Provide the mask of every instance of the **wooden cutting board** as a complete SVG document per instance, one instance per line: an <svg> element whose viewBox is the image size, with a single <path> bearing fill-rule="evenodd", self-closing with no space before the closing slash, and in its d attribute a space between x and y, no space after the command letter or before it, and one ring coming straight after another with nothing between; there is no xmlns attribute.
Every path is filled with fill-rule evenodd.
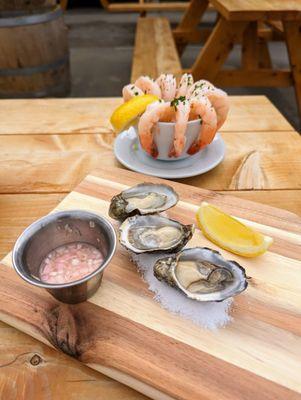
<svg viewBox="0 0 301 400"><path fill-rule="evenodd" d="M77 305L64 305L52 298L46 291L31 286L21 280L11 268L10 254L3 260L0 270L0 318L7 323L64 352L95 369L144 393L154 399L216 400L269 399L301 399L301 219L289 212L225 195L173 182L168 182L179 193L181 200L176 207L169 211L169 216L186 224L194 221L195 212L201 201L205 200L217 205L275 239L273 246L265 255L255 259L243 259L223 251L223 256L238 260L246 269L248 275L252 277L247 291L235 298L232 314L234 322L214 332L206 330L163 309L152 299L152 295L132 264L126 251L119 247L113 260L105 273L101 288L88 302ZM59 204L58 210L81 208L106 215L111 197L127 187L143 181L157 182L161 180L114 168L110 170L100 170L87 178ZM197 229L190 245L218 248L206 240Z"/></svg>

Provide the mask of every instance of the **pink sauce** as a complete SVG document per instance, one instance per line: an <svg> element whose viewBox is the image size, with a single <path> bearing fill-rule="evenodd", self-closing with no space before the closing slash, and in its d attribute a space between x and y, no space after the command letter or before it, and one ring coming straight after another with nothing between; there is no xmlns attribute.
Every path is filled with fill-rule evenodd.
<svg viewBox="0 0 301 400"><path fill-rule="evenodd" d="M42 262L40 268L40 277L43 282L57 284L61 284L76 281L88 275L97 269L102 263L104 258L101 252L97 248L89 244L76 242L78 243L72 243L58 247L49 253Z"/></svg>

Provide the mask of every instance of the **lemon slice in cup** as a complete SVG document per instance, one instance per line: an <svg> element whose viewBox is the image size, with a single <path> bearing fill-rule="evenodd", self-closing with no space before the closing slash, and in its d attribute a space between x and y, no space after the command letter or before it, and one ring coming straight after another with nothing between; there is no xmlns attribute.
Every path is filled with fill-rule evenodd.
<svg viewBox="0 0 301 400"><path fill-rule="evenodd" d="M130 126L135 124L139 116L145 111L147 106L152 103L158 100L158 97L151 95L145 94L147 95L136 96L132 98L128 101L119 106L113 113L110 119L110 121L115 131L118 133Z"/></svg>
<svg viewBox="0 0 301 400"><path fill-rule="evenodd" d="M218 208L203 201L196 214L197 224L207 238L222 248L236 254L246 257L255 257L264 253L272 243L273 239L260 233L255 231L229 215L223 212Z"/></svg>

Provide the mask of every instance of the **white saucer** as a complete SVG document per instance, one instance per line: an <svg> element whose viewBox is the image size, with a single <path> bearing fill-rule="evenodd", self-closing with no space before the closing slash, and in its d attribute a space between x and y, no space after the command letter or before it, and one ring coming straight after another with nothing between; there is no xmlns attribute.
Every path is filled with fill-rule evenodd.
<svg viewBox="0 0 301 400"><path fill-rule="evenodd" d="M207 172L217 166L223 160L225 153L225 144L219 132L215 137L212 143L200 152L185 159L169 161L156 160L149 156L142 150L134 129L131 128L120 133L115 140L114 147L114 152L116 157L119 162L129 169L138 172L148 175L169 179L185 178L195 176Z"/></svg>

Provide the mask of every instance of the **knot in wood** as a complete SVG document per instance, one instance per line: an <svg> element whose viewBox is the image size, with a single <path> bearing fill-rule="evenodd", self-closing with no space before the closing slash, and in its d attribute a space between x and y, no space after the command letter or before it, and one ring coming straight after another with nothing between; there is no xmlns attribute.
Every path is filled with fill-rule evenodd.
<svg viewBox="0 0 301 400"><path fill-rule="evenodd" d="M59 305L54 308L49 312L48 317L48 336L50 341L54 346L70 356L78 358L79 354L78 347L77 348L78 341L77 324L75 320L75 314L74 316L75 309L67 305Z"/></svg>
<svg viewBox="0 0 301 400"><path fill-rule="evenodd" d="M42 358L37 354L34 354L30 360L30 362L33 366L37 366L38 365L42 362Z"/></svg>

